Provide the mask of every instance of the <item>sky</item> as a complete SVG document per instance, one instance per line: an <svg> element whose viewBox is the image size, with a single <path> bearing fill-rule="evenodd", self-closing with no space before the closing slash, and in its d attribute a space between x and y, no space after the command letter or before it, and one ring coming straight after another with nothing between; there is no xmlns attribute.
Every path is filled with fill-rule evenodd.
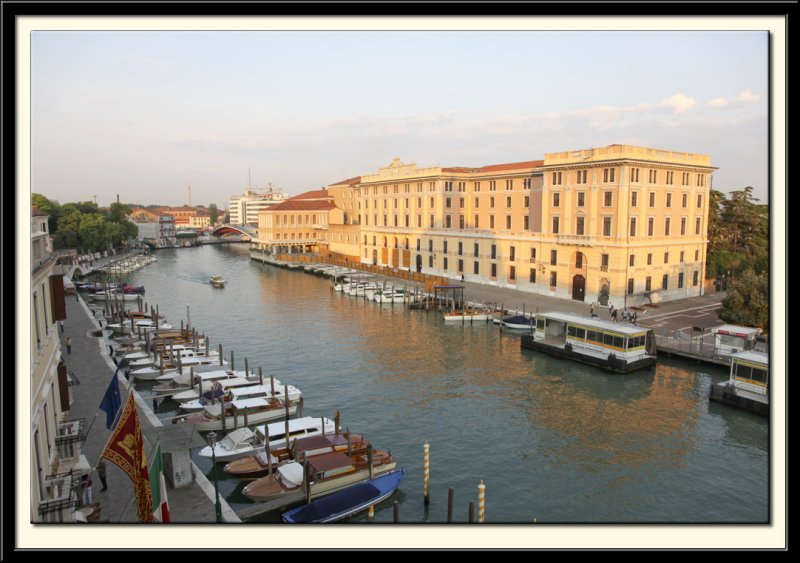
<svg viewBox="0 0 800 563"><path fill-rule="evenodd" d="M270 185L294 195L355 176L373 173L396 157L422 166L473 166L542 159L546 153L622 144L711 155L714 189L726 192L752 186L759 201L768 202L768 34L764 31L551 31L304 31L203 32L199 31L33 31L31 38L31 191L61 202L95 200L103 207L119 198L123 203L187 205L191 184L192 204L226 206L231 196Z"/></svg>

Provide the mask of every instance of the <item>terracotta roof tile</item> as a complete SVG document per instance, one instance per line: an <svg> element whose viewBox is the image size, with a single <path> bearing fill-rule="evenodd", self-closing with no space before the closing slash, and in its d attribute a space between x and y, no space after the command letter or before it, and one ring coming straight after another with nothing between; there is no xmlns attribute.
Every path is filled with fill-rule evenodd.
<svg viewBox="0 0 800 563"><path fill-rule="evenodd" d="M529 161L512 163L492 165L483 166L476 171L480 172L489 172L503 170L508 170L528 168L533 168L543 166L545 160L538 160L534 161Z"/></svg>
<svg viewBox="0 0 800 563"><path fill-rule="evenodd" d="M290 199L278 204L271 206L260 211L259 214L280 211L309 211L328 210L336 208L336 207L332 201L324 200L304 200Z"/></svg>
<svg viewBox="0 0 800 563"><path fill-rule="evenodd" d="M360 183L361 179L360 175L359 177L356 177L345 180L331 184L332 186L345 185L354 185Z"/></svg>
<svg viewBox="0 0 800 563"><path fill-rule="evenodd" d="M320 189L322 190L309 191L290 198L286 201L321 199L332 197L328 195L327 189Z"/></svg>

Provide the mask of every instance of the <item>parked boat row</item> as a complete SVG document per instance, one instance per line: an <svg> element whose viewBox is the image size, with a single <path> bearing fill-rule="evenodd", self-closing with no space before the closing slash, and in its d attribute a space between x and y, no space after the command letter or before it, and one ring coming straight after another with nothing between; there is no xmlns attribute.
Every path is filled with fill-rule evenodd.
<svg viewBox="0 0 800 563"><path fill-rule="evenodd" d="M138 255L126 258L119 260L113 261L102 267L96 269L96 270L104 273L117 275L124 274L129 274L157 261L157 257L150 255Z"/></svg>
<svg viewBox="0 0 800 563"><path fill-rule="evenodd" d="M198 432L220 431L225 435L211 446L201 449L199 456L226 463L225 472L238 478L251 480L242 493L253 502L256 509L263 506L265 510L284 509L304 499L310 504L335 494L336 519L344 518L367 508L364 504L368 496L378 502L396 489L399 482L388 488L379 481L371 485L367 494L367 485L386 474L398 473L396 461L389 452L374 448L362 435L340 432L338 423L324 417L296 417L303 399L300 390L277 379L231 369L219 351L209 350L207 339L204 347L188 329L164 329L160 318L158 331L142 311L124 313L126 319L117 326L106 327L118 341L117 358L129 370L127 375L136 381L153 381L153 397L174 401L184 414L171 418L174 424L191 424ZM287 516L287 521L326 521L330 514L317 503L303 515ZM136 331L121 332L131 322ZM325 519L308 516L312 514L326 514Z"/></svg>

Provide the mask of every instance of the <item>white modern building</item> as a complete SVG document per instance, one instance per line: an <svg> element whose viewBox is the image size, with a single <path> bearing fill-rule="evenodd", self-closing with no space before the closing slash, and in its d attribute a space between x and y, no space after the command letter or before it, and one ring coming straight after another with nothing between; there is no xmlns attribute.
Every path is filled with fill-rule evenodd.
<svg viewBox="0 0 800 563"><path fill-rule="evenodd" d="M287 200L290 197L279 189L275 189L270 186L263 191L247 190L242 196L233 196L229 201L230 225L245 225L258 226L258 213L263 210Z"/></svg>

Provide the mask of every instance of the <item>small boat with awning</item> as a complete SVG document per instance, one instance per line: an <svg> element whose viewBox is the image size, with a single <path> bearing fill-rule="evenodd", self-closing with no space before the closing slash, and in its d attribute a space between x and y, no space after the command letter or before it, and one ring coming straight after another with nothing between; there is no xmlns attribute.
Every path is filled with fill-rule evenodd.
<svg viewBox="0 0 800 563"><path fill-rule="evenodd" d="M619 373L626 373L654 365L656 361L656 344L653 330L628 323L618 323L566 313L552 312L550 313L537 313L535 333L521 336L521 348L544 352L555 356L570 359Z"/></svg>
<svg viewBox="0 0 800 563"><path fill-rule="evenodd" d="M197 431L201 431L234 429L243 426L249 426L284 417L287 413L290 416L295 414L297 409L296 403L290 403L287 407L282 401L275 399L253 398L211 404L205 407L202 412L191 414L183 418L178 419L194 425Z"/></svg>
<svg viewBox="0 0 800 563"><path fill-rule="evenodd" d="M401 468L362 483L357 484L335 493L283 513L282 518L286 523L327 523L343 520L359 513L389 498L399 486L405 471Z"/></svg>
<svg viewBox="0 0 800 563"><path fill-rule="evenodd" d="M340 452L351 454L365 452L368 444L362 435L347 433L327 433L331 427L326 423L326 433L322 434L319 429L319 418L312 431L308 431L302 435L303 429L293 425L296 420L290 420L289 445L286 445L285 422L272 423L268 425L270 433L270 458L274 471L278 464L300 459L306 456L320 455L325 453ZM266 448L261 445L261 451L234 461L225 466L224 471L233 477L243 479L253 479L267 475L269 471L266 455ZM256 429L256 443L263 443L261 429Z"/></svg>
<svg viewBox="0 0 800 563"><path fill-rule="evenodd" d="M249 483L241 492L253 501L268 501L277 500L302 489L306 481L304 477L305 471L304 465L308 466L308 496L312 499L334 493L356 483L362 482L395 469L396 461L390 453L378 450L370 450L363 453L348 455L341 452L328 453L303 457L303 463L296 461L279 465L275 473Z"/></svg>

